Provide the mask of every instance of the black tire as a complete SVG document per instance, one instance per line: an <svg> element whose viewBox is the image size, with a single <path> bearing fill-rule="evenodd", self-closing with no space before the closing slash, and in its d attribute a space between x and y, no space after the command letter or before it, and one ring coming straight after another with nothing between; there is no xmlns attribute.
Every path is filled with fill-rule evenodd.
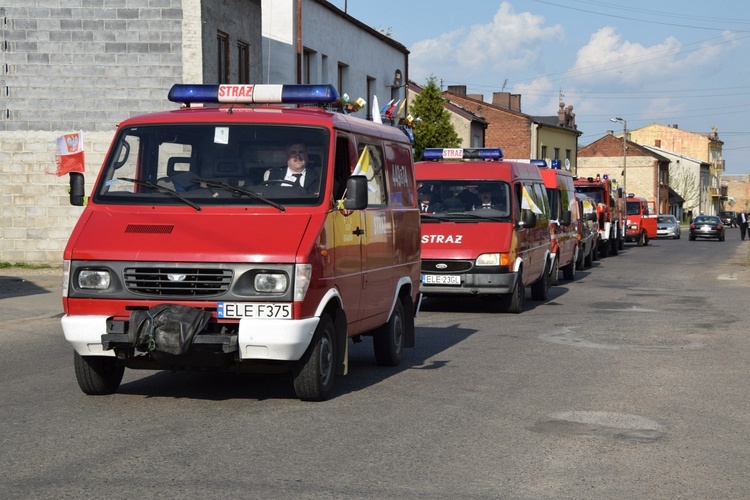
<svg viewBox="0 0 750 500"><path fill-rule="evenodd" d="M592 248L591 257L592 261L598 261L599 259L599 254L597 248L597 246L592 246Z"/></svg>
<svg viewBox="0 0 750 500"><path fill-rule="evenodd" d="M575 261L576 260L572 261L567 265L562 267L563 277L566 280L574 280L575 278Z"/></svg>
<svg viewBox="0 0 750 500"><path fill-rule="evenodd" d="M536 282L531 285L531 294L533 300L542 301L546 301L549 296L550 285L548 268L546 264L541 276Z"/></svg>
<svg viewBox="0 0 750 500"><path fill-rule="evenodd" d="M615 238L610 240L610 252L609 252L611 256L617 256L619 253L620 248L619 244L620 240Z"/></svg>
<svg viewBox="0 0 750 500"><path fill-rule="evenodd" d="M92 395L108 395L116 392L123 378L125 367L118 362L117 358L106 356L82 356L74 351L74 365L76 377L79 387L85 394Z"/></svg>
<svg viewBox="0 0 750 500"><path fill-rule="evenodd" d="M515 287L510 294L502 295L500 298L500 311L507 313L518 314L523 311L525 304L525 287L523 283L523 275L522 271L519 271Z"/></svg>
<svg viewBox="0 0 750 500"><path fill-rule="evenodd" d="M719 239L719 241L723 241L721 242L725 241L725 236L722 235Z"/></svg>
<svg viewBox="0 0 750 500"><path fill-rule="evenodd" d="M373 342L375 358L378 365L385 366L395 366L399 365L402 359L407 325L402 301L399 297L397 301L388 323L379 328L373 335Z"/></svg>
<svg viewBox="0 0 750 500"><path fill-rule="evenodd" d="M609 256L610 254L610 250L611 246L610 241L606 241L604 242L600 241L598 244L599 256L599 258L605 258Z"/></svg>
<svg viewBox="0 0 750 500"><path fill-rule="evenodd" d="M641 232L638 238L637 242L637 246L640 247L645 246L645 233L643 232Z"/></svg>
<svg viewBox="0 0 750 500"><path fill-rule="evenodd" d="M593 264L593 260L595 260L595 251L592 247L592 250L584 257L583 266L585 268L591 268Z"/></svg>
<svg viewBox="0 0 750 500"><path fill-rule="evenodd" d="M310 345L304 355L294 366L293 373L295 394L303 401L321 401L327 398L333 385L336 368L336 332L334 323L329 315L323 314L321 318Z"/></svg>
<svg viewBox="0 0 750 500"><path fill-rule="evenodd" d="M625 243L624 239L624 235L622 233L618 235L617 242L617 250L624 250ZM617 255L617 253L613 254L616 255Z"/></svg>
<svg viewBox="0 0 750 500"><path fill-rule="evenodd" d="M689 237L689 241L695 241L695 237L691 235Z"/></svg>
<svg viewBox="0 0 750 500"><path fill-rule="evenodd" d="M550 273L550 285L553 286L557 286L559 283L559 258L555 257L553 265L552 270Z"/></svg>
<svg viewBox="0 0 750 500"><path fill-rule="evenodd" d="M649 239L648 235L644 233L644 242L643 246L648 246L650 240Z"/></svg>

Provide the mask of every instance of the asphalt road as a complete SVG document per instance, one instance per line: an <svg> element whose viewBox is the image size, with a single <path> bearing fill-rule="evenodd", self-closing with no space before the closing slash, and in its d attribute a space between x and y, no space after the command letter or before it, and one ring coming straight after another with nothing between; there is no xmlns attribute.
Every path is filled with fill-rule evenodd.
<svg viewBox="0 0 750 500"><path fill-rule="evenodd" d="M12 269L0 272L0 417L3 427L0 458L0 490L6 498L139 498L451 499L668 498L699 499L746 498L750 496L750 416L748 306L750 243L729 229L726 241L657 240L642 249L628 244L622 254L595 262L594 267L553 289L548 304L527 300L527 308L520 316L494 313L491 302L427 299L417 320L417 343L399 368L376 367L370 340L351 346L350 375L337 380L331 401L306 404L295 399L289 377L128 371L117 395L87 397L76 387L71 350L62 337L59 321L61 306L58 276L15 275Z"/></svg>

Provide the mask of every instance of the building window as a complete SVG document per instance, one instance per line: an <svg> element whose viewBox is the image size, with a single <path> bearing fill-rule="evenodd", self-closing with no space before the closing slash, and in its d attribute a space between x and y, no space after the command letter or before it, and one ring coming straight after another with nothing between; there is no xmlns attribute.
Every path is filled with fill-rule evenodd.
<svg viewBox="0 0 750 500"><path fill-rule="evenodd" d="M249 66L249 44L242 41L237 41L238 59L238 83L242 84L246 84L250 83Z"/></svg>
<svg viewBox="0 0 750 500"><path fill-rule="evenodd" d="M554 148L554 158L552 159L560 159L559 157L560 149L558 148Z"/></svg>
<svg viewBox="0 0 750 500"><path fill-rule="evenodd" d="M321 83L329 83L328 64L328 58L325 54L321 54Z"/></svg>
<svg viewBox="0 0 750 500"><path fill-rule="evenodd" d="M367 76L366 89L366 96L368 96L368 99L366 99L366 120L372 120L374 115L380 113L380 109L373 109L371 100L370 96L374 94L375 83L376 79Z"/></svg>
<svg viewBox="0 0 750 500"><path fill-rule="evenodd" d="M312 83L312 77L313 55L314 53L308 50L304 50L302 58L302 84L308 84Z"/></svg>
<svg viewBox="0 0 750 500"><path fill-rule="evenodd" d="M547 159L547 146L543 146L545 145L541 146L541 159Z"/></svg>
<svg viewBox="0 0 750 500"><path fill-rule="evenodd" d="M342 95L346 92L348 85L348 65L342 63L338 63L337 88L338 92Z"/></svg>
<svg viewBox="0 0 750 500"><path fill-rule="evenodd" d="M217 55L218 79L218 84L225 84L229 83L229 35L221 31L217 31L217 45L218 51Z"/></svg>

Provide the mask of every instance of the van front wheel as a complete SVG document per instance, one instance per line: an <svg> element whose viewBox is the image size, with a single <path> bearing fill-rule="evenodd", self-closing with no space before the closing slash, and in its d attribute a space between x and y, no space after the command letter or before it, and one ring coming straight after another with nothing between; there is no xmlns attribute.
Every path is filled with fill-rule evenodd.
<svg viewBox="0 0 750 500"><path fill-rule="evenodd" d="M396 302L394 309L388 322L377 330L373 336L373 340L374 352L377 364L383 366L396 366L400 364L403 354L406 324L402 300L399 298Z"/></svg>
<svg viewBox="0 0 750 500"><path fill-rule="evenodd" d="M82 356L74 351L74 365L77 381L80 388L85 394L92 395L106 395L113 394L118 388L122 380L125 368L123 365L118 365L117 358L106 356Z"/></svg>
<svg viewBox="0 0 750 500"><path fill-rule="evenodd" d="M515 286L512 293L500 296L500 302L499 306L501 311L507 313L519 314L523 311L525 303L525 288L523 281L522 271L519 270Z"/></svg>
<svg viewBox="0 0 750 500"><path fill-rule="evenodd" d="M321 318L310 345L304 355L294 366L293 373L295 394L302 400L309 401L321 401L326 399L332 387L335 373L336 359L336 333L334 323L329 315L323 314Z"/></svg>
<svg viewBox="0 0 750 500"><path fill-rule="evenodd" d="M539 301L546 301L549 295L550 285L548 270L546 264L542 274L542 275L536 282L531 285L531 289L532 299Z"/></svg>

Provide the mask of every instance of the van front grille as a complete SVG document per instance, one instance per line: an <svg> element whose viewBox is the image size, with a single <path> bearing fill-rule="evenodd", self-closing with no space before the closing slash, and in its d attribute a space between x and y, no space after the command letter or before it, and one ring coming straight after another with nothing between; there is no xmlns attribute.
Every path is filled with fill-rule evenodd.
<svg viewBox="0 0 750 500"><path fill-rule="evenodd" d="M473 268L473 264L471 261L449 260L423 260L421 268L422 272L441 273L446 273L467 272Z"/></svg>
<svg viewBox="0 0 750 500"><path fill-rule="evenodd" d="M192 268L134 267L124 269L124 279L126 288L132 293L141 295L158 296L183 296L192 297L220 295L228 291L232 281L232 269L204 268Z"/></svg>

